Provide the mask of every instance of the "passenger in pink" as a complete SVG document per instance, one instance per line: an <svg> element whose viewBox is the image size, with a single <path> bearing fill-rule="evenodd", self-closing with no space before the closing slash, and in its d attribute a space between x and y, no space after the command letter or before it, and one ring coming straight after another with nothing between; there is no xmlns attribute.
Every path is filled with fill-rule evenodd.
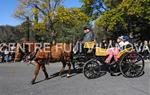
<svg viewBox="0 0 150 95"><path fill-rule="evenodd" d="M105 61L106 64L109 64L113 56L114 56L114 59L116 63L118 61L118 57L117 57L119 53L119 49L116 47L112 48L107 49L107 51L106 51L108 56Z"/></svg>
<svg viewBox="0 0 150 95"><path fill-rule="evenodd" d="M115 62L119 61L118 60L118 55L120 50L123 50L123 47L128 44L129 44L129 42L125 40L123 36L119 37L117 40L117 44L115 46L108 49L107 48L107 52L106 50L108 56L105 61L106 64L109 64L112 58L114 57Z"/></svg>

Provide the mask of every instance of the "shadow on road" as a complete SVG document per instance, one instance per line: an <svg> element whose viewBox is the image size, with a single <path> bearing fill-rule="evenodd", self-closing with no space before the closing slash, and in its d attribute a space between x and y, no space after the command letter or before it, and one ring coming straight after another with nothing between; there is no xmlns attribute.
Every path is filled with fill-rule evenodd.
<svg viewBox="0 0 150 95"><path fill-rule="evenodd" d="M44 81L52 79L60 76L59 73L60 72L57 72L55 73L51 75L50 75L48 79L44 79L36 82L34 84L40 83ZM82 73L82 69L74 70L72 68L71 72L71 76L67 78L69 78L75 76ZM68 70L66 70L62 73L61 78L67 77L67 74Z"/></svg>
<svg viewBox="0 0 150 95"><path fill-rule="evenodd" d="M45 79L35 82L35 84L40 83L44 81L52 79L60 76L59 73L60 72L57 72L55 73L51 75L50 75L48 79ZM75 76L79 74L83 73L82 70L83 69L73 70L72 68L71 72L71 76L67 78L69 78ZM69 71L65 70L61 76L61 78L67 77L67 72ZM110 75L114 77L116 77L121 75L123 74L119 73L114 75L110 74ZM135 77L136 78L143 76L145 74L144 70L139 76ZM96 79L107 74L106 72L105 74L95 78Z"/></svg>
<svg viewBox="0 0 150 95"><path fill-rule="evenodd" d="M82 73L82 69L74 70L72 68L71 72L71 76L69 77L72 77ZM50 74L50 79L60 76L59 73L60 72L57 72L55 73L51 75ZM68 70L66 70L62 73L61 77L64 78L62 77L67 77L67 74Z"/></svg>

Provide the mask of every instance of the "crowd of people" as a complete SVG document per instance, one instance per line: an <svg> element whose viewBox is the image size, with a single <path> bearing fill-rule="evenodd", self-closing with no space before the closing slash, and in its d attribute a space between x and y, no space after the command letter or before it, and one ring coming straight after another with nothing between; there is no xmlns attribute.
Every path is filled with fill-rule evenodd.
<svg viewBox="0 0 150 95"><path fill-rule="evenodd" d="M15 57L15 50L14 52L15 46L10 46L7 44L1 44L0 47L0 63L4 63L13 62Z"/></svg>
<svg viewBox="0 0 150 95"><path fill-rule="evenodd" d="M142 55L143 55L143 56L145 60L150 59L150 41L146 41L146 40L144 42L140 42L138 44L138 42L133 44L135 45L133 46L137 47L136 50L138 52Z"/></svg>

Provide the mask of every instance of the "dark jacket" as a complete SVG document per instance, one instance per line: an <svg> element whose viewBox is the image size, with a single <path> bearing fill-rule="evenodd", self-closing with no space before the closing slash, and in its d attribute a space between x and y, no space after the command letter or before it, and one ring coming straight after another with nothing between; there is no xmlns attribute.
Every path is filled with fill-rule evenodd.
<svg viewBox="0 0 150 95"><path fill-rule="evenodd" d="M87 42L94 41L95 37L94 38L94 33L90 31L91 32L86 33L83 38L82 42L84 43Z"/></svg>

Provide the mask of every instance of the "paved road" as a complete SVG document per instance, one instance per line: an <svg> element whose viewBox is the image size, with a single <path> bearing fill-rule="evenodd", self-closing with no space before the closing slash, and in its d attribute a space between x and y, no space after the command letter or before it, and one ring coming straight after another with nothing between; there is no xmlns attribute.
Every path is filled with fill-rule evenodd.
<svg viewBox="0 0 150 95"><path fill-rule="evenodd" d="M34 85L30 85L30 83L34 67L31 65L27 65L23 63L4 64L0 64L0 95L150 95L150 61L149 63L145 63L147 64L145 68L145 74L142 76L138 78L130 79L132 78L125 78L122 76L113 77L108 74L100 78L92 80L89 80L84 77L82 73L77 75L75 74L70 78L62 77L58 76L48 80L44 81L43 72L40 72L38 79L37 78L38 83ZM51 66L47 66L49 75L51 75L59 71L61 65L60 63L56 63L54 64L49 65Z"/></svg>

